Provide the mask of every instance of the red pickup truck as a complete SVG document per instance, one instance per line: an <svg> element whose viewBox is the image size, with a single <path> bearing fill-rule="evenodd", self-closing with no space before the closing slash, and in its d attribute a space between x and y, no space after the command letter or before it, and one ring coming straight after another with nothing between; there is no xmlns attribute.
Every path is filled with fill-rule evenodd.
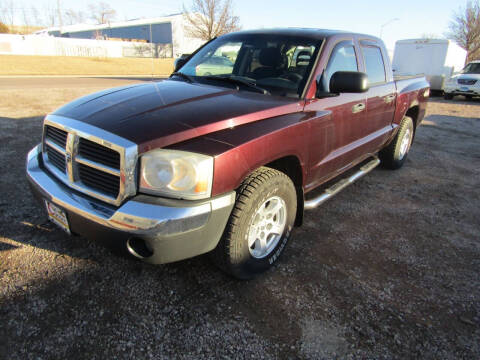
<svg viewBox="0 0 480 360"><path fill-rule="evenodd" d="M381 40L372 36L335 31L308 29L281 29L237 32L214 39L189 56L178 61L174 72L168 80L110 89L78 99L60 108L45 118L42 142L28 153L27 176L33 192L45 208L50 219L69 233L114 241L126 247L131 254L150 263L167 263L210 252L218 267L239 278L248 278L267 269L276 262L290 238L293 227L301 225L304 210L314 208L381 163L392 169L402 167L417 129L424 116L430 88L424 77L394 80L388 55ZM313 197L310 192L317 188L319 193ZM212 58L226 60L212 62Z"/></svg>

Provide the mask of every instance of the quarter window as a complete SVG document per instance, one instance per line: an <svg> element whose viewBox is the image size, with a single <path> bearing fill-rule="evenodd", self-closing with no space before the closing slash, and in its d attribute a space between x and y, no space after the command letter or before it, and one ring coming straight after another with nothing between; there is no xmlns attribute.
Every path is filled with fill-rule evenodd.
<svg viewBox="0 0 480 360"><path fill-rule="evenodd" d="M362 50L364 57L366 69L366 72L368 76L369 83L372 84L382 83L386 82L385 68L382 55L380 48L370 46L366 47L362 46Z"/></svg>

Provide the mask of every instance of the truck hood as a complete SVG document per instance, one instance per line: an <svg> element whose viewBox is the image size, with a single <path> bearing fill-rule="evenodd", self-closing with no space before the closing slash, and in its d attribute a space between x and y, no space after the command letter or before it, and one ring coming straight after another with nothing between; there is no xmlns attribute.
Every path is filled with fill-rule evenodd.
<svg viewBox="0 0 480 360"><path fill-rule="evenodd" d="M458 74L451 77L450 80L456 81L459 79L469 79L480 80L480 74Z"/></svg>
<svg viewBox="0 0 480 360"><path fill-rule="evenodd" d="M82 97L56 110L53 114L79 120L115 134L138 144L140 153L152 149L166 146L207 134L259 120L303 110L303 103L296 99L266 95L245 91L173 80L166 80L110 89Z"/></svg>

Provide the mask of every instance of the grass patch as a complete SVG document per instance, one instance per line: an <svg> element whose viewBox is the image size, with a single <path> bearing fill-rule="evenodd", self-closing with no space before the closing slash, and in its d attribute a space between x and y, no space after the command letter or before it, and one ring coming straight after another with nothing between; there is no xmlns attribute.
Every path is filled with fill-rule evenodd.
<svg viewBox="0 0 480 360"><path fill-rule="evenodd" d="M33 56L11 55L0 55L0 75L152 75L152 59L138 58L104 58L53 56ZM173 59L153 59L153 75L169 75L173 70Z"/></svg>

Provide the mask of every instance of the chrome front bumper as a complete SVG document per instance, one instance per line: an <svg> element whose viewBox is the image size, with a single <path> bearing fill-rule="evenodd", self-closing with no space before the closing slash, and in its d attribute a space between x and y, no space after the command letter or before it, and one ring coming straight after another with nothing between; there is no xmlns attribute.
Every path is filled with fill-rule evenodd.
<svg viewBox="0 0 480 360"><path fill-rule="evenodd" d="M480 96L480 87L476 86L468 85L463 86L461 85L457 85L453 86L446 86L444 90L445 93L457 95L463 95Z"/></svg>
<svg viewBox="0 0 480 360"><path fill-rule="evenodd" d="M125 202L118 208L87 196L68 187L57 179L42 166L41 151L42 146L38 145L30 151L27 157L26 171L32 190L37 198L47 200L63 209L67 214L72 233L92 237L112 237L123 243L132 254L150 263L166 263L192 257L213 250L220 239L235 201L235 195L234 191L221 196L202 201L190 201L167 199L144 195L139 195ZM151 253L146 256L139 253L128 243L132 239L143 241Z"/></svg>

